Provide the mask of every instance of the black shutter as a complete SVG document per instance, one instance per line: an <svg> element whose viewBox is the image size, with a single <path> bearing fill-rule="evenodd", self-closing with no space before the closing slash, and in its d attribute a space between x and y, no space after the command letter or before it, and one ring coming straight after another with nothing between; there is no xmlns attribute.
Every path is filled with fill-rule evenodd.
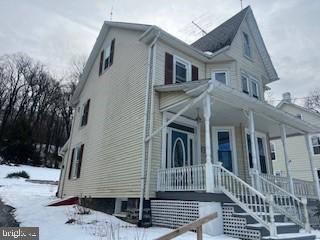
<svg viewBox="0 0 320 240"><path fill-rule="evenodd" d="M103 74L102 73L104 60L104 51L103 49L100 55L99 71L99 75Z"/></svg>
<svg viewBox="0 0 320 240"><path fill-rule="evenodd" d="M71 179L72 172L72 168L74 159L74 153L75 149L73 147L72 152L69 168L69 172L68 179Z"/></svg>
<svg viewBox="0 0 320 240"><path fill-rule="evenodd" d="M192 81L199 80L198 71L198 67L197 67L193 65L192 66Z"/></svg>
<svg viewBox="0 0 320 240"><path fill-rule="evenodd" d="M86 111L85 115L86 113L85 118L85 126L87 124L88 120L89 111L90 103L90 99L88 99L86 105Z"/></svg>
<svg viewBox="0 0 320 240"><path fill-rule="evenodd" d="M109 65L110 67L113 63L114 52L115 44L115 39L113 39L111 43L110 52L109 61Z"/></svg>
<svg viewBox="0 0 320 240"><path fill-rule="evenodd" d="M173 82L173 55L169 54L170 53L165 53L165 84L172 84Z"/></svg>
<svg viewBox="0 0 320 240"><path fill-rule="evenodd" d="M77 174L77 178L78 178L80 177L81 169L82 160L83 156L84 144L82 144L79 151L78 156L78 163Z"/></svg>

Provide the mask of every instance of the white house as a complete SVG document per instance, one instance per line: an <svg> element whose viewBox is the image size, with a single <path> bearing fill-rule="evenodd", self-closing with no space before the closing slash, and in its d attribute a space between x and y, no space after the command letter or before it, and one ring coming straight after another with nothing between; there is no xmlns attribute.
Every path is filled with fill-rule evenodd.
<svg viewBox="0 0 320 240"><path fill-rule="evenodd" d="M315 239L311 234L296 234L301 228L310 231L307 209L307 199L318 199L319 193L313 182L297 182L290 178L284 178L285 184L279 186L274 176L269 143L270 139L282 138L286 150L286 136L311 134L317 131L317 127L268 104L264 101L264 92L268 84L279 79L273 65L250 7L247 7L206 35L189 45L156 26L130 23L104 22L71 102L74 109L73 125L68 143L63 147L64 161L58 193L60 197L77 196L83 199L90 199L91 207L111 213L125 214L128 220L138 220L142 224L152 219L152 225L172 227L180 226L212 211L218 212L218 219L205 226L205 232L213 235L223 233L243 239L260 239L266 236L275 239L285 233L286 239L301 239ZM288 161L288 152L284 155ZM309 163L313 163L310 155Z"/></svg>

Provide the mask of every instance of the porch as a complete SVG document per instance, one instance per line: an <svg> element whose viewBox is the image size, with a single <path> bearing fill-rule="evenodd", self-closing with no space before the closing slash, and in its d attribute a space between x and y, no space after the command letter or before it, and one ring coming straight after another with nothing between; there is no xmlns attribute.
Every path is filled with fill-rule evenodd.
<svg viewBox="0 0 320 240"><path fill-rule="evenodd" d="M292 178L290 172L287 145L287 136L304 135L308 146L308 134L317 131L316 127L283 112L272 106L218 82L214 81L201 81L197 83L190 83L156 87L156 91L167 93L181 91L184 95L189 97L171 104L162 109L164 117L162 127L153 133L150 138L162 130L162 160L161 167L158 171L157 182L157 191L190 191L221 192L221 188L228 183L224 175L225 170L234 177L248 184L263 193L274 193L278 191L277 186L288 193L298 197L319 198L319 185L310 153L308 161L316 181L310 182ZM281 138L283 146L287 173L286 177L274 176L271 161L269 140ZM268 183L274 184L272 188Z"/></svg>

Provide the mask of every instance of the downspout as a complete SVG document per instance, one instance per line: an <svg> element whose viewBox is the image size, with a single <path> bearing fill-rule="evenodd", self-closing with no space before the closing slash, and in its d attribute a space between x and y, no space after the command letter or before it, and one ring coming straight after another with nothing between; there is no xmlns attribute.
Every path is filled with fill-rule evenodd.
<svg viewBox="0 0 320 240"><path fill-rule="evenodd" d="M140 191L139 212L139 217L138 226L142 226L143 208L144 197L145 183L145 172L146 150L146 143L149 141L146 141L147 137L146 135L147 133L147 122L148 108L150 87L153 88L153 78L151 86L149 83L150 81L150 75L151 67L150 69L151 62L154 59L151 59L151 55L154 48L153 48L160 35L160 30L157 35L148 47L148 66L146 83L145 100L144 118L143 139L142 152L141 173L141 184ZM150 115L150 119L151 121L151 117ZM153 92L152 89L151 92ZM152 111L151 114L153 114Z"/></svg>
<svg viewBox="0 0 320 240"><path fill-rule="evenodd" d="M155 75L156 55L156 50L157 52L156 44L154 44L153 49L153 57L152 62L153 60L152 67L152 73L151 78L152 76L151 85L151 99L150 117L149 132L149 136L152 131L153 131L154 123L153 124L154 118L154 88L153 88L155 79ZM152 151L153 143L153 139L152 137L149 141L148 146L147 166L146 186L146 190L145 191L146 195L145 197L148 201L150 198L150 185L151 167ZM157 36L159 36L160 32L159 32ZM147 143L146 141L145 145Z"/></svg>
<svg viewBox="0 0 320 240"><path fill-rule="evenodd" d="M67 156L65 163L61 166L63 166L62 172L61 170L60 180L59 178L58 195L61 188L61 192L60 196L62 199L63 193L65 180L66 172L68 164L69 157L71 144L72 140L72 138L74 127L76 115L76 107L75 110L72 122L71 130L69 140ZM62 179L61 185L62 184L60 189L60 182Z"/></svg>

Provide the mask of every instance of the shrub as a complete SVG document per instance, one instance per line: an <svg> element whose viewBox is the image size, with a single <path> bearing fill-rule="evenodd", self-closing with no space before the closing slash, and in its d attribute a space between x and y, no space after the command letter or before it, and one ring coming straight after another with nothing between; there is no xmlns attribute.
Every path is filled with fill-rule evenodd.
<svg viewBox="0 0 320 240"><path fill-rule="evenodd" d="M20 177L29 179L30 177L28 173L24 171L21 171L17 172L10 173L5 177L8 178L18 178Z"/></svg>

